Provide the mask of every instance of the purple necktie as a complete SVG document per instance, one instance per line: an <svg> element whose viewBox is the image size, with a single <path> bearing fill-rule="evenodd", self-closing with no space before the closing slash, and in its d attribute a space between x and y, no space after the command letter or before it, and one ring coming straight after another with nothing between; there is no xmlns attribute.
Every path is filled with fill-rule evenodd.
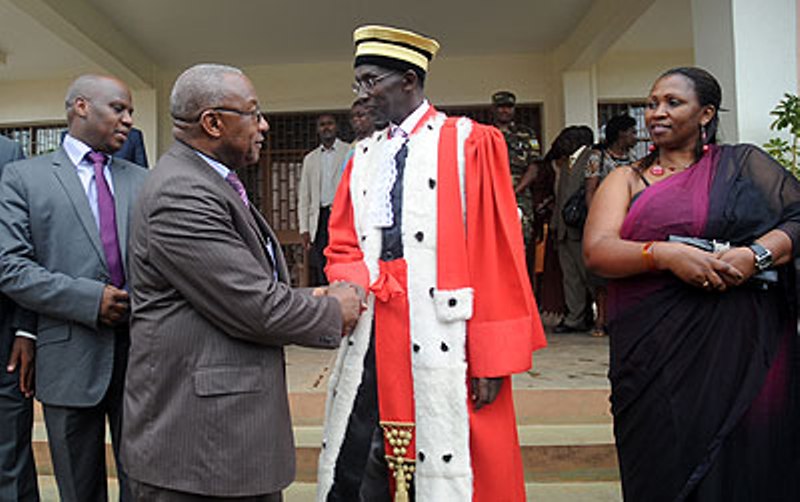
<svg viewBox="0 0 800 502"><path fill-rule="evenodd" d="M91 151L86 156L93 165L95 174L100 236L110 275L110 283L115 286L121 288L125 285L125 281L117 232L114 198L110 191L103 172L107 157L101 152Z"/></svg>
<svg viewBox="0 0 800 502"><path fill-rule="evenodd" d="M245 188L241 181L232 169L228 174L225 179L232 187L237 193L244 203L245 207L249 207L249 201L246 192Z"/></svg>

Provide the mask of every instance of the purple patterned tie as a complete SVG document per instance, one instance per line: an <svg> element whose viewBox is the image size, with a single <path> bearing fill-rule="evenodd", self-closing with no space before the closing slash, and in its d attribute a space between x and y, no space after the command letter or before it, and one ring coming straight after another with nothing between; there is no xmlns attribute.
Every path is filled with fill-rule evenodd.
<svg viewBox="0 0 800 502"><path fill-rule="evenodd" d="M112 285L121 288L125 285L125 281L120 249L117 232L115 208L114 200L103 173L107 157L102 152L92 151L85 155L94 166L100 236L104 252L107 262Z"/></svg>
<svg viewBox="0 0 800 502"><path fill-rule="evenodd" d="M233 188L237 193L244 203L245 207L249 207L249 201L246 192L245 188L241 181L232 169L228 174L225 179Z"/></svg>

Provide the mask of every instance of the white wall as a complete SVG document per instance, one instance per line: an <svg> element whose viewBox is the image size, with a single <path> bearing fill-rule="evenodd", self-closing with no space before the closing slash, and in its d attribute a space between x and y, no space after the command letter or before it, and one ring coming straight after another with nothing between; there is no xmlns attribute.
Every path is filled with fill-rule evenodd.
<svg viewBox="0 0 800 502"><path fill-rule="evenodd" d="M655 79L666 70L680 66L690 66L694 64L694 55L691 49L679 51L638 52L613 52L606 55L599 61L596 67L596 79L598 99L602 101L642 99L646 97Z"/></svg>
<svg viewBox="0 0 800 502"><path fill-rule="evenodd" d="M426 93L434 105L461 105L488 104L493 93L498 90L505 89L513 91L521 103L545 103L545 128L547 137L547 105L552 98L549 70L549 58L542 54L524 54L457 58L438 58L433 61L426 83ZM242 69L254 83L263 108L267 113L322 110L331 109L348 109L354 98L351 88L353 77L352 59L346 61L306 64L269 65L246 67ZM168 114L168 96L174 80L181 71L163 71L159 77L159 107L164 112L159 114L159 147L162 152L171 142L171 126Z"/></svg>

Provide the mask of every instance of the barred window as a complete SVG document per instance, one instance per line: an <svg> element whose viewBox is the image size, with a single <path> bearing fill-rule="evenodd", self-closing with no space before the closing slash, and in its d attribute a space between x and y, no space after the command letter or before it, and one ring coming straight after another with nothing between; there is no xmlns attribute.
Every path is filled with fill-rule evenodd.
<svg viewBox="0 0 800 502"><path fill-rule="evenodd" d="M637 123L636 129L637 143L635 147L631 151L633 159L639 159L647 155L649 146L651 142L645 123L644 117L645 111L645 101L638 101L620 102L604 102L598 103L598 123L600 127L599 134L600 141L605 138L605 124L613 117L626 114L635 119Z"/></svg>
<svg viewBox="0 0 800 502"><path fill-rule="evenodd" d="M267 114L270 127L259 164L246 170L241 177L251 199L270 223L282 245L289 267L293 285L304 285L308 284L306 267L307 259L303 250L298 229L297 211L298 187L304 156L319 145L316 129L317 118L324 113L333 115L337 122L340 140L351 142L355 138L349 122L349 110L325 110L323 111ZM541 104L517 104L515 122L531 127L542 141ZM445 106L437 108L449 115L464 115L483 123L492 123L491 105L473 106Z"/></svg>
<svg viewBox="0 0 800 502"><path fill-rule="evenodd" d="M48 153L57 149L61 143L61 135L68 130L66 122L54 122L56 123L10 125L0 126L0 133L19 143L22 147L26 157L31 157Z"/></svg>

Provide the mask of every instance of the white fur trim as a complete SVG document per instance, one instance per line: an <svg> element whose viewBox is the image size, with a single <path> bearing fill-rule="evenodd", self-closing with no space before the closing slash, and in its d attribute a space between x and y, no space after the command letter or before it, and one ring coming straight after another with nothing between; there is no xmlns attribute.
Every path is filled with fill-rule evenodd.
<svg viewBox="0 0 800 502"><path fill-rule="evenodd" d="M409 139L409 152L404 173L402 232L405 259L408 266L408 294L417 433L416 445L427 459L417 463L416 497L419 502L471 501L472 497L472 477L469 447L469 418L467 406L466 321L472 314L472 291L468 288L451 291L436 291L437 185L437 154L440 129L446 117L438 113ZM335 464L363 370L363 355L367 349L374 305L370 306L353 334L357 345L343 348L331 378L324 436L327 443L320 456L318 500L324 502L332 483ZM356 229L372 283L377 277L382 232L374 227L366 211L375 170L370 168L385 141L385 133L378 133L356 150L350 183ZM459 146L463 146L470 129L459 129ZM459 170L463 181L463 153L459 153L461 160ZM449 298L457 299L457 307L449 307ZM364 352L356 348L365 342ZM445 307L438 307L437 301L444 302Z"/></svg>
<svg viewBox="0 0 800 502"><path fill-rule="evenodd" d="M472 288L463 288L455 290L434 290L433 295L437 318L443 322L463 321L468 320L472 317L473 311L473 300L474 296Z"/></svg>
<svg viewBox="0 0 800 502"><path fill-rule="evenodd" d="M318 475L317 498L319 502L324 502L332 485L336 462L343 443L349 419L363 374L363 360L369 346L374 305L372 301L368 301L368 309L364 312L355 329L350 335L344 338L340 346L335 365L329 380L326 404L324 428L318 467Z"/></svg>

